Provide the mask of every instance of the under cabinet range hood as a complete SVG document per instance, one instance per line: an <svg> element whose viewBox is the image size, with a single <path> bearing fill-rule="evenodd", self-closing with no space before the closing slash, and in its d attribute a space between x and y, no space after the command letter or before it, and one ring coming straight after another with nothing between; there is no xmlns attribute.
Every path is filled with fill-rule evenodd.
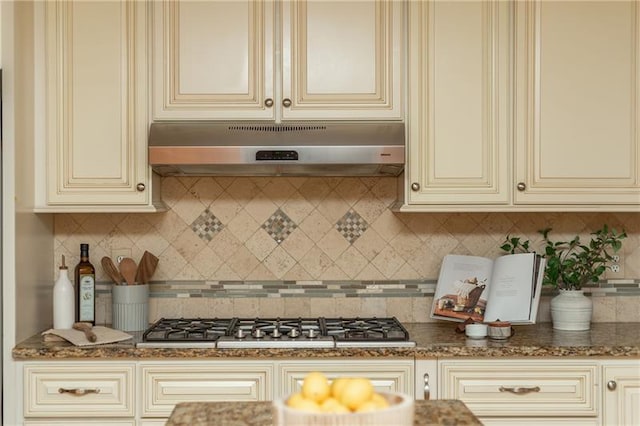
<svg viewBox="0 0 640 426"><path fill-rule="evenodd" d="M149 161L154 171L163 176L397 176L403 171L405 158L405 124L396 122L320 123L289 123L285 124L234 122L167 122L151 124L149 138Z"/></svg>

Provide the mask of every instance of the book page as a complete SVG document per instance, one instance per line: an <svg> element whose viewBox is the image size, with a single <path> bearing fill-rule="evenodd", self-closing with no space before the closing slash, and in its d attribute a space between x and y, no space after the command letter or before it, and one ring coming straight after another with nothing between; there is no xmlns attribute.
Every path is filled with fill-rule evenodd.
<svg viewBox="0 0 640 426"><path fill-rule="evenodd" d="M487 300L487 283L491 278L493 260L482 257L459 255L448 255L443 259L431 313L432 318L446 319L454 321L463 321L470 318L476 321L483 321L484 313Z"/></svg>
<svg viewBox="0 0 640 426"><path fill-rule="evenodd" d="M520 254L507 255L497 258L494 262L493 275L488 287L488 301L485 313L485 321L492 321L499 320L514 322L530 322L530 316L533 305L538 275L539 262L537 262L535 253L524 253Z"/></svg>

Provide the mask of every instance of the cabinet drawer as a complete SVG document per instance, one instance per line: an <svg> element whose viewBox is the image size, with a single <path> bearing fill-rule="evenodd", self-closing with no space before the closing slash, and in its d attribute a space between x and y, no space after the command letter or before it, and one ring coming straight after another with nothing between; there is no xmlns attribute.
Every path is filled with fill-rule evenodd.
<svg viewBox="0 0 640 426"><path fill-rule="evenodd" d="M259 401L272 399L271 384L273 380L273 369L272 365L256 362L219 362L193 363L178 365L174 363L146 365L141 366L141 380L143 400L142 409L142 417L168 417L176 404L180 402L197 401Z"/></svg>
<svg viewBox="0 0 640 426"><path fill-rule="evenodd" d="M24 417L134 417L134 393L135 385L134 378L135 368L133 364L112 364L84 362L80 364L64 364L58 365L54 363L25 365L24 370Z"/></svg>
<svg viewBox="0 0 640 426"><path fill-rule="evenodd" d="M388 360L383 361L373 360L341 360L337 362L333 360L293 361L281 363L278 368L280 385L276 393L278 398L301 391L303 380L309 372L316 371L322 372L330 380L340 377L361 377L369 379L378 392L400 392L414 396L414 360Z"/></svg>
<svg viewBox="0 0 640 426"><path fill-rule="evenodd" d="M27 420L24 422L24 426L136 426L135 419L118 419L120 420L112 419L102 419L98 420L92 419L41 419L37 420Z"/></svg>
<svg viewBox="0 0 640 426"><path fill-rule="evenodd" d="M510 359L491 361L459 361L452 362L442 361L439 368L440 398L447 399L461 399L477 416L518 416L541 415L552 413L556 416L594 416L598 415L597 392L598 380L597 365L592 363L547 361L537 362Z"/></svg>

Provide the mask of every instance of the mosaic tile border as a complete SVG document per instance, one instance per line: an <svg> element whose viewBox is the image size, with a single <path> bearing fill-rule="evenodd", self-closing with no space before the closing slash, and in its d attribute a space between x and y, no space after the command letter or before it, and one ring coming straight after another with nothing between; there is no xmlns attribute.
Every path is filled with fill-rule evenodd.
<svg viewBox="0 0 640 426"><path fill-rule="evenodd" d="M360 297L433 297L435 290L436 280L381 280L379 281L224 281L177 281L155 282L150 283L150 297L155 298L238 298L255 297L276 298L309 297L333 298ZM640 279L634 280L613 280L603 281L598 284L584 287L585 294L596 297L609 296L640 296ZM108 283L97 283L97 294L111 294L111 284ZM555 289L543 288L543 295L555 295Z"/></svg>

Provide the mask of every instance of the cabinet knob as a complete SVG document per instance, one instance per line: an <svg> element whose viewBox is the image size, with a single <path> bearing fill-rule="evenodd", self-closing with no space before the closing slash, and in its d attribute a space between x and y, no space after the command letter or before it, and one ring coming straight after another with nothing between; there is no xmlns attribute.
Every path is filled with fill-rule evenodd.
<svg viewBox="0 0 640 426"><path fill-rule="evenodd" d="M274 102L272 98L268 98L264 100L264 105L269 108L273 106L274 104Z"/></svg>
<svg viewBox="0 0 640 426"><path fill-rule="evenodd" d="M291 106L292 102L289 98L284 98L282 102L282 105L287 108Z"/></svg>
<svg viewBox="0 0 640 426"><path fill-rule="evenodd" d="M612 380L609 380L606 385L608 390L613 391L617 388L617 385L616 381Z"/></svg>
<svg viewBox="0 0 640 426"><path fill-rule="evenodd" d="M136 187L137 191L142 192L144 191L146 187L144 183L138 183Z"/></svg>
<svg viewBox="0 0 640 426"><path fill-rule="evenodd" d="M517 185L517 190L520 191L525 191L526 189L526 184L523 182L519 182Z"/></svg>
<svg viewBox="0 0 640 426"><path fill-rule="evenodd" d="M417 191L420 190L420 184L416 182L415 182L411 184L411 188L413 191Z"/></svg>

